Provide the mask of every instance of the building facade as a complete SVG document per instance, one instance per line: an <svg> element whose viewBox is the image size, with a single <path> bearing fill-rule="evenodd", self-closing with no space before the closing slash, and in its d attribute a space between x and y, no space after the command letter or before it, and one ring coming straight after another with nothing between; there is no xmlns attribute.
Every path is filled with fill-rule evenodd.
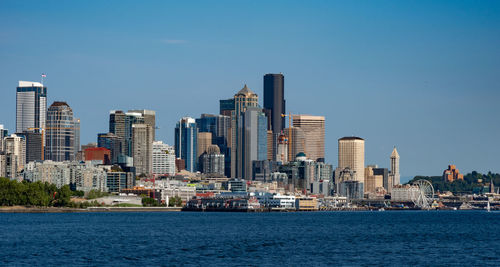
<svg viewBox="0 0 500 267"><path fill-rule="evenodd" d="M195 122L195 119L188 117L183 117L177 124L175 130L175 148L176 158L184 159L185 165L185 169L191 172L195 172L198 170L197 165L198 161L197 154L197 141L198 129Z"/></svg>
<svg viewBox="0 0 500 267"><path fill-rule="evenodd" d="M150 124L132 124L133 139L132 143L133 161L133 165L136 169L137 175L147 176L151 175L152 171L153 130Z"/></svg>
<svg viewBox="0 0 500 267"><path fill-rule="evenodd" d="M167 175L171 176L175 175L175 152L173 147L166 144L161 141L153 141L153 168L152 172L156 175Z"/></svg>
<svg viewBox="0 0 500 267"><path fill-rule="evenodd" d="M293 115L292 119L293 121L293 128L299 128L302 132L304 143L304 151L300 151L305 153L312 160L316 161L319 159L325 159L325 116L298 115Z"/></svg>
<svg viewBox="0 0 500 267"><path fill-rule="evenodd" d="M210 145L205 152L201 155L200 159L200 163L201 167L200 168L201 172L210 176L224 177L224 173L225 169L224 166L225 162L224 158L225 156L220 151L219 147L216 145Z"/></svg>
<svg viewBox="0 0 500 267"><path fill-rule="evenodd" d="M16 132L19 133L26 131L42 132L45 127L47 110L47 88L40 83L36 82L23 81L19 81L16 94Z"/></svg>
<svg viewBox="0 0 500 267"><path fill-rule="evenodd" d="M252 161L258 161L267 160L267 118L260 108L256 107L247 107L245 111L243 112L239 121L240 122L238 132L239 132L238 155L239 160L237 166L238 172L237 176L247 180L252 180Z"/></svg>
<svg viewBox="0 0 500 267"><path fill-rule="evenodd" d="M338 140L338 168L343 169L348 168L353 171L353 175L352 179L362 183L364 182L365 175L364 174L365 165L364 161L365 155L364 145L365 143L364 139L357 137L343 137Z"/></svg>
<svg viewBox="0 0 500 267"><path fill-rule="evenodd" d="M242 158L241 147L238 146L242 144L241 140L241 129L243 128L240 121L244 112L250 107L258 107L258 95L248 88L246 84L243 88L234 95L234 109L231 115L231 127L232 131L231 138L231 177L233 178L237 177L241 178L244 172L241 170L242 162ZM267 130L267 124L266 127Z"/></svg>
<svg viewBox="0 0 500 267"><path fill-rule="evenodd" d="M396 148L395 146L390 157L390 164L391 168L390 173L390 179L392 183L392 185L391 187L395 185L399 185L400 183L400 174L399 167L400 157Z"/></svg>
<svg viewBox="0 0 500 267"><path fill-rule="evenodd" d="M60 161L73 161L76 155L75 146L75 132L73 112L69 105L65 102L55 101L49 108L47 112L47 118L45 136L45 160Z"/></svg>

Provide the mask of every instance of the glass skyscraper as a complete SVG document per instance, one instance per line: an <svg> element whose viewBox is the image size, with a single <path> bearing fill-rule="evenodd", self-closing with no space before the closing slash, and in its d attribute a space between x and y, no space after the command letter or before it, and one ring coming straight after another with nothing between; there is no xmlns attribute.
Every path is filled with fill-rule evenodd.
<svg viewBox="0 0 500 267"><path fill-rule="evenodd" d="M41 129L45 129L46 120L47 104L46 100L47 94L47 88L40 83L36 82L23 81L19 81L19 86L17 87L16 98L16 132L21 133L28 130L36 132L41 132Z"/></svg>
<svg viewBox="0 0 500 267"><path fill-rule="evenodd" d="M49 108L47 114L47 125L45 135L45 160L62 161L73 161L75 158L75 128L73 115L73 111L66 102L61 102L55 101Z"/></svg>
<svg viewBox="0 0 500 267"><path fill-rule="evenodd" d="M244 113L241 115L239 127L239 131L241 134L238 145L238 151L241 160L238 163L238 177L249 180L252 179L252 161L258 161L267 160L267 117L260 107L247 107Z"/></svg>
<svg viewBox="0 0 500 267"><path fill-rule="evenodd" d="M175 130L175 150L176 158L184 159L185 165L185 169L191 172L195 172L198 170L197 165L198 160L197 155L197 137L198 129L196 125L195 119L188 117L183 117L177 124Z"/></svg>
<svg viewBox="0 0 500 267"><path fill-rule="evenodd" d="M229 139L231 128L231 119L229 116L219 115L206 114L202 114L200 118L196 119L196 124L198 128L198 132L208 132L212 133L212 143L218 146L220 150L220 153L224 155L225 165L224 163L225 168L224 172L225 176L230 177L231 175L231 150L229 145L231 140Z"/></svg>

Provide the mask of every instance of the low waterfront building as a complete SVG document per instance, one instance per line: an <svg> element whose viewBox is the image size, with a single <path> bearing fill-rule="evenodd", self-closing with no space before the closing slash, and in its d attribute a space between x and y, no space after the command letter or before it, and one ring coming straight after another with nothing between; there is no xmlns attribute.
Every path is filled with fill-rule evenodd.
<svg viewBox="0 0 500 267"><path fill-rule="evenodd" d="M301 198L296 198L295 206L298 211L314 211L318 210L318 203L317 198L313 197L299 197Z"/></svg>
<svg viewBox="0 0 500 267"><path fill-rule="evenodd" d="M418 186L416 185L411 185L405 184L407 185L396 185L392 188L391 193L391 199L392 201L401 202L405 202L412 201L417 198L418 195L420 190Z"/></svg>

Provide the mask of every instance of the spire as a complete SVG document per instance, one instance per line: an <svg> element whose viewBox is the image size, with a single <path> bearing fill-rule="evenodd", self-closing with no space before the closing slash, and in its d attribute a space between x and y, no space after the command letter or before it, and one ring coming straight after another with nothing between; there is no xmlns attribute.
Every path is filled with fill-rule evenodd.
<svg viewBox="0 0 500 267"><path fill-rule="evenodd" d="M399 155L396 148L395 146L392 152L390 157L393 158L399 158Z"/></svg>

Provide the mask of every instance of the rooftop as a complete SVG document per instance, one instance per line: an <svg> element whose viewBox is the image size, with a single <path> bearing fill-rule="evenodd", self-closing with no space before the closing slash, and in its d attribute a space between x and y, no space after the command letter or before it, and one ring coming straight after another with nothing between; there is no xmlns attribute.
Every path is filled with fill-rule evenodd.
<svg viewBox="0 0 500 267"><path fill-rule="evenodd" d="M364 139L359 137L352 136L350 137L343 137L339 139L339 141L344 140L363 140L364 142Z"/></svg>
<svg viewBox="0 0 500 267"><path fill-rule="evenodd" d="M43 87L43 85L42 84L38 82L24 81L19 81L19 86L17 87Z"/></svg>

